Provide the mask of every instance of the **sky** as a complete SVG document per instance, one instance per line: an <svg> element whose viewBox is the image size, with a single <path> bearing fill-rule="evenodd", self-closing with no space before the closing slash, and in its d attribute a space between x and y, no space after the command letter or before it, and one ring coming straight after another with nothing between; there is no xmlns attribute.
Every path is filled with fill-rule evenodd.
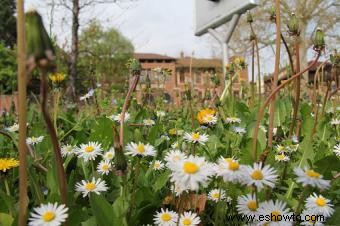
<svg viewBox="0 0 340 226"><path fill-rule="evenodd" d="M194 34L194 0L133 0L132 2L127 0L122 0L117 4L101 4L91 7L85 8L81 16L81 25L85 26L91 19L95 18L101 22L106 27L112 27L120 30L122 34L132 41L135 47L136 52L147 52L163 54L171 56L179 56L182 50L186 55L191 55L194 50L195 57L212 57L211 40L206 35L202 37L196 37ZM69 43L71 36L71 15L67 10L57 7L54 13L53 20L53 27L52 31L57 37L59 44ZM45 24L48 28L51 20L50 12L51 8L46 2L52 2L52 0L25 0L25 8L28 9L32 7L37 9L43 16Z"/></svg>

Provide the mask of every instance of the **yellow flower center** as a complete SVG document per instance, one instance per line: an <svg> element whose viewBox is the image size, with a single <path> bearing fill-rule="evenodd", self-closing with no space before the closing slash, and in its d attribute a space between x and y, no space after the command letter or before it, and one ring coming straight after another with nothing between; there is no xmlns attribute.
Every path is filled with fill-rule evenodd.
<svg viewBox="0 0 340 226"><path fill-rule="evenodd" d="M226 158L224 159L227 164L228 162L228 164L232 162L234 160L231 158Z"/></svg>
<svg viewBox="0 0 340 226"><path fill-rule="evenodd" d="M102 166L102 170L104 171L108 171L109 170L109 166L106 164Z"/></svg>
<svg viewBox="0 0 340 226"><path fill-rule="evenodd" d="M229 162L229 170L235 171L239 169L239 163L234 161L230 161L232 162Z"/></svg>
<svg viewBox="0 0 340 226"><path fill-rule="evenodd" d="M45 212L42 216L42 219L46 222L50 222L55 219L55 213L51 211L49 211Z"/></svg>
<svg viewBox="0 0 340 226"><path fill-rule="evenodd" d="M160 164L159 163L155 163L154 166L154 168L160 168Z"/></svg>
<svg viewBox="0 0 340 226"><path fill-rule="evenodd" d="M263 178L263 173L259 170L254 170L251 175L251 178L255 180L262 180Z"/></svg>
<svg viewBox="0 0 340 226"><path fill-rule="evenodd" d="M252 200L248 202L247 205L248 208L253 211L256 211L257 207L257 202L253 200Z"/></svg>
<svg viewBox="0 0 340 226"><path fill-rule="evenodd" d="M86 190L91 191L93 191L96 187L96 185L94 183L90 182L85 185Z"/></svg>
<svg viewBox="0 0 340 226"><path fill-rule="evenodd" d="M218 199L220 196L220 194L218 193L213 193L212 196L213 198Z"/></svg>
<svg viewBox="0 0 340 226"><path fill-rule="evenodd" d="M196 141L199 140L200 136L200 134L198 133L193 133L192 135L192 139Z"/></svg>
<svg viewBox="0 0 340 226"><path fill-rule="evenodd" d="M191 225L192 223L193 222L189 219L184 219L182 223L184 224L182 225Z"/></svg>
<svg viewBox="0 0 340 226"><path fill-rule="evenodd" d="M167 213L163 213L161 216L162 221L163 221L167 222L171 220L171 215Z"/></svg>
<svg viewBox="0 0 340 226"><path fill-rule="evenodd" d="M272 221L279 221L278 217L279 218L278 216L281 214L279 211L275 211L271 212L272 219L270 220Z"/></svg>
<svg viewBox="0 0 340 226"><path fill-rule="evenodd" d="M283 153L279 155L276 155L277 159L282 160L286 159L285 158L285 155Z"/></svg>
<svg viewBox="0 0 340 226"><path fill-rule="evenodd" d="M88 146L86 147L85 148L85 152L90 153L94 151L94 147L92 146Z"/></svg>
<svg viewBox="0 0 340 226"><path fill-rule="evenodd" d="M313 170L308 170L306 171L306 175L308 175L310 177L317 179L319 179L321 175Z"/></svg>
<svg viewBox="0 0 340 226"><path fill-rule="evenodd" d="M137 148L137 152L141 154L145 152L145 148L143 144L139 143L141 144L138 144Z"/></svg>
<svg viewBox="0 0 340 226"><path fill-rule="evenodd" d="M170 129L169 132L170 135L176 135L177 134L177 130L173 128L174 129Z"/></svg>
<svg viewBox="0 0 340 226"><path fill-rule="evenodd" d="M315 201L315 202L317 205L322 207L326 205L326 200L323 198L317 198Z"/></svg>
<svg viewBox="0 0 340 226"><path fill-rule="evenodd" d="M185 162L183 168L185 173L191 174L195 174L199 169L199 166L196 164L192 162Z"/></svg>
<svg viewBox="0 0 340 226"><path fill-rule="evenodd" d="M113 158L113 154L112 153L108 153L107 156L107 158L112 159Z"/></svg>
<svg viewBox="0 0 340 226"><path fill-rule="evenodd" d="M310 215L309 220L309 222L314 223L315 223L317 219L316 215Z"/></svg>

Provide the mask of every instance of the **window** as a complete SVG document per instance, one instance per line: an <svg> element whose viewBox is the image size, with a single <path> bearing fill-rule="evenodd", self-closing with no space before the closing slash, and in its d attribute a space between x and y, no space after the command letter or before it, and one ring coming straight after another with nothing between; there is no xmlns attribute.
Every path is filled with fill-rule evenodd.
<svg viewBox="0 0 340 226"><path fill-rule="evenodd" d="M180 71L179 74L179 79L180 83L185 83L185 76L184 71Z"/></svg>
<svg viewBox="0 0 340 226"><path fill-rule="evenodd" d="M198 73L195 73L196 81L194 81L198 84L201 84L202 82L202 77L200 72L196 72Z"/></svg>

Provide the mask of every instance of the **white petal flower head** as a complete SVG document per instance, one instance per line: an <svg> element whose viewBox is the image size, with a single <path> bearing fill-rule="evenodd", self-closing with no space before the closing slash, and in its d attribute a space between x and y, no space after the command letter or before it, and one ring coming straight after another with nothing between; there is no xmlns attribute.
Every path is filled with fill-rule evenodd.
<svg viewBox="0 0 340 226"><path fill-rule="evenodd" d="M165 209L164 211L163 207L160 212L157 212L154 216L154 224L157 226L176 226L177 224L178 219L178 215L176 212Z"/></svg>
<svg viewBox="0 0 340 226"><path fill-rule="evenodd" d="M38 137L29 137L26 139L26 143L29 145L35 145L42 142L44 138L44 136L40 136Z"/></svg>
<svg viewBox="0 0 340 226"><path fill-rule="evenodd" d="M127 152L127 154L134 156L153 156L156 154L155 150L153 146L149 144L144 144L140 142L138 144L133 142L131 142L126 146Z"/></svg>
<svg viewBox="0 0 340 226"><path fill-rule="evenodd" d="M175 142L171 145L171 148L176 149L180 148L179 147L179 143L177 141Z"/></svg>
<svg viewBox="0 0 340 226"><path fill-rule="evenodd" d="M86 144L81 144L79 148L77 148L76 153L78 157L84 159L85 163L86 162L90 160L93 160L98 156L102 154L102 151L101 144L100 144L96 142L90 142Z"/></svg>
<svg viewBox="0 0 340 226"><path fill-rule="evenodd" d="M30 216L28 225L31 226L57 226L62 225L63 222L65 222L68 216L68 209L64 204L58 205L58 203L48 203L46 204L42 204L38 207L34 208L33 211Z"/></svg>
<svg viewBox="0 0 340 226"><path fill-rule="evenodd" d="M181 185L185 188L191 190L197 191L201 185L203 187L207 185L210 179L214 172L212 166L206 161L204 157L190 156L186 159L181 161L176 162L174 167L172 169L171 177L171 181L175 182Z"/></svg>
<svg viewBox="0 0 340 226"><path fill-rule="evenodd" d="M110 148L108 151L103 154L103 158L106 160L111 161L113 159L115 155L114 148Z"/></svg>
<svg viewBox="0 0 340 226"><path fill-rule="evenodd" d="M325 217L329 217L334 213L333 204L331 204L329 199L324 198L322 195L318 195L315 193L312 194L314 195L311 195L307 198L305 206L305 208L315 215L322 215Z"/></svg>
<svg viewBox="0 0 340 226"><path fill-rule="evenodd" d="M297 182L302 183L303 186L305 186L309 185L313 187L316 187L321 189L325 189L329 187L330 185L330 181L328 180L324 180L322 175L318 173L311 169L306 168L302 169L298 167L297 166L294 170L294 172L297 176Z"/></svg>
<svg viewBox="0 0 340 226"><path fill-rule="evenodd" d="M184 139L188 142L194 143L198 143L202 145L204 145L208 140L208 135L204 134L200 134L199 132L195 133L190 133L192 134L186 133L184 135Z"/></svg>
<svg viewBox="0 0 340 226"><path fill-rule="evenodd" d="M276 152L281 153L287 152L287 150L285 146L281 145L276 145L275 148L276 148Z"/></svg>
<svg viewBox="0 0 340 226"><path fill-rule="evenodd" d="M216 115L210 114L208 114L204 116L203 119L204 124L213 125L217 123L217 119L218 119Z"/></svg>
<svg viewBox="0 0 340 226"><path fill-rule="evenodd" d="M155 123L155 121L151 119L144 119L143 122L144 125L147 126L153 126Z"/></svg>
<svg viewBox="0 0 340 226"><path fill-rule="evenodd" d="M183 192L187 192L189 190L186 188L181 184L174 182L174 184L175 185L171 186L171 190L173 194L175 194L176 197L180 196Z"/></svg>
<svg viewBox="0 0 340 226"><path fill-rule="evenodd" d="M77 183L76 186L76 191L80 192L84 195L82 196L85 197L91 193L91 192L95 193L99 195L102 192L104 192L108 190L108 188L105 181L104 181L100 178L97 179L93 178L92 177L92 181L88 181L82 180L82 181Z"/></svg>
<svg viewBox="0 0 340 226"><path fill-rule="evenodd" d="M226 199L226 196L224 191L220 189L212 189L208 194L208 199L212 201L217 202L222 201Z"/></svg>
<svg viewBox="0 0 340 226"><path fill-rule="evenodd" d="M71 145L63 145L61 148L61 153L63 157L72 156L75 154L75 147Z"/></svg>
<svg viewBox="0 0 340 226"><path fill-rule="evenodd" d="M279 162L286 162L290 160L290 158L287 154L286 156L283 152L281 154L275 155L275 160Z"/></svg>
<svg viewBox="0 0 340 226"><path fill-rule="evenodd" d="M270 187L273 188L277 179L278 175L276 174L276 170L268 165L265 165L262 169L262 163L254 163L253 167L249 166L245 166L244 169L244 178L243 183L249 186L254 185L256 186L258 190L261 190L265 185Z"/></svg>
<svg viewBox="0 0 340 226"><path fill-rule="evenodd" d="M246 194L248 195L239 196L237 200L237 209L240 214L247 215L256 215L258 210L259 206L256 199L256 196L251 194Z"/></svg>
<svg viewBox="0 0 340 226"><path fill-rule="evenodd" d="M162 170L164 167L164 163L162 161L158 160L154 161L156 162L151 163L152 168L155 170Z"/></svg>
<svg viewBox="0 0 340 226"><path fill-rule="evenodd" d="M164 111L157 111L156 114L157 117L160 118L164 117L166 114Z"/></svg>
<svg viewBox="0 0 340 226"><path fill-rule="evenodd" d="M173 168L174 164L179 161L184 160L188 157L184 153L179 150L173 149L175 150L171 150L167 153L166 154L164 159L166 162L166 166L169 168Z"/></svg>
<svg viewBox="0 0 340 226"><path fill-rule="evenodd" d="M332 123L330 124L336 126L340 124L340 120L336 118L333 118L330 123Z"/></svg>
<svg viewBox="0 0 340 226"><path fill-rule="evenodd" d="M97 172L101 174L102 175L108 175L108 174L112 169L112 164L107 160L103 160L98 164L97 168Z"/></svg>
<svg viewBox="0 0 340 226"><path fill-rule="evenodd" d="M189 212L185 212L180 216L179 223L180 226L195 226L199 225L201 221L198 215L197 214L190 211Z"/></svg>
<svg viewBox="0 0 340 226"><path fill-rule="evenodd" d="M239 123L237 124L241 123L241 119L236 117L227 117L225 121L226 121L226 123L230 124L235 123Z"/></svg>
<svg viewBox="0 0 340 226"><path fill-rule="evenodd" d="M108 116L108 118L112 120L113 121L119 122L120 124L122 117L120 112L119 114L115 115ZM127 122L130 118L130 114L127 112L125 112L124 118L124 122Z"/></svg>
<svg viewBox="0 0 340 226"><path fill-rule="evenodd" d="M283 217L294 214L287 208L286 207L286 203L285 203L281 201L277 200L274 202L273 200L269 200L259 204L258 213L260 215L266 216L270 216L270 218L269 219L265 218L265 222L260 222L265 224L262 225L279 226L286 226L293 225L293 222L294 223L292 218L288 219Z"/></svg>
<svg viewBox="0 0 340 226"><path fill-rule="evenodd" d="M215 165L215 172L217 176L221 176L225 182L235 182L233 183L241 182L244 176L243 173L243 165L239 164L238 160L237 160L233 158L225 158L221 156L218 161L217 165Z"/></svg>
<svg viewBox="0 0 340 226"><path fill-rule="evenodd" d="M235 126L234 125L233 130L236 134L242 135L246 133L246 129L242 127L240 127Z"/></svg>
<svg viewBox="0 0 340 226"><path fill-rule="evenodd" d="M336 155L340 157L340 143L338 144L336 144L333 149L333 151L335 154Z"/></svg>
<svg viewBox="0 0 340 226"><path fill-rule="evenodd" d="M324 222L326 217L323 217L325 216L315 214L309 210L304 210L301 215L301 220L305 220L299 224L305 226L321 226L325 225L322 223Z"/></svg>
<svg viewBox="0 0 340 226"><path fill-rule="evenodd" d="M18 123L14 123L13 125L6 128L5 129L6 131L11 132L15 132L19 130L19 124Z"/></svg>

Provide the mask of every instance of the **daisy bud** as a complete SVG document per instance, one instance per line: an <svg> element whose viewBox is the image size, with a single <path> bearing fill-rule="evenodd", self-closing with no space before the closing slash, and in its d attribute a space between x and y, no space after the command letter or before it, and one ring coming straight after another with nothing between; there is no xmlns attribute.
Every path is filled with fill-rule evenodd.
<svg viewBox="0 0 340 226"><path fill-rule="evenodd" d="M251 13L250 12L249 10L247 13L247 23L252 23L253 22L253 18Z"/></svg>
<svg viewBox="0 0 340 226"><path fill-rule="evenodd" d="M314 48L316 51L320 51L324 49L325 46L324 33L321 28L317 28L314 38L313 42L314 46Z"/></svg>
<svg viewBox="0 0 340 226"><path fill-rule="evenodd" d="M49 70L53 70L55 67L55 51L51 40L47 32L44 27L42 19L40 15L36 10L26 12L26 34L27 56L28 64L29 68L34 68L35 66L42 67Z"/></svg>
<svg viewBox="0 0 340 226"><path fill-rule="evenodd" d="M294 36L298 36L300 32L299 29L299 21L296 15L294 14L296 13L292 13L290 18L289 19L288 23L288 27L290 35Z"/></svg>

